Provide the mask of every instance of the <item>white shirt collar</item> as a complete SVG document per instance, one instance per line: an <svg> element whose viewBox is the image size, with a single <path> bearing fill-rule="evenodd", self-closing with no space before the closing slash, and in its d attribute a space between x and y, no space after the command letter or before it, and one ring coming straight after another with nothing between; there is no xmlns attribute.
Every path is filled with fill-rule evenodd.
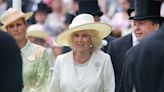
<svg viewBox="0 0 164 92"><path fill-rule="evenodd" d="M138 44L139 42L136 37L133 31L132 33L132 46L134 46Z"/></svg>

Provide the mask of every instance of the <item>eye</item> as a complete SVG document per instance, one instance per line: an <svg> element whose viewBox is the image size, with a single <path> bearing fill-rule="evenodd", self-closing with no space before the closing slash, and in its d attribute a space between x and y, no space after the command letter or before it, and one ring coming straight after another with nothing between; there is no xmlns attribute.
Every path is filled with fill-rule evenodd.
<svg viewBox="0 0 164 92"><path fill-rule="evenodd" d="M88 34L84 34L81 36L85 37L89 37L89 35Z"/></svg>
<svg viewBox="0 0 164 92"><path fill-rule="evenodd" d="M17 23L17 26L22 26L22 24L21 23Z"/></svg>
<svg viewBox="0 0 164 92"><path fill-rule="evenodd" d="M9 25L8 28L10 28L10 29L14 27L14 25Z"/></svg>
<svg viewBox="0 0 164 92"><path fill-rule="evenodd" d="M136 23L133 23L133 26L136 26Z"/></svg>
<svg viewBox="0 0 164 92"><path fill-rule="evenodd" d="M144 22L141 22L138 24L143 25L144 25Z"/></svg>
<svg viewBox="0 0 164 92"><path fill-rule="evenodd" d="M75 33L74 36L75 37L79 37L79 34Z"/></svg>

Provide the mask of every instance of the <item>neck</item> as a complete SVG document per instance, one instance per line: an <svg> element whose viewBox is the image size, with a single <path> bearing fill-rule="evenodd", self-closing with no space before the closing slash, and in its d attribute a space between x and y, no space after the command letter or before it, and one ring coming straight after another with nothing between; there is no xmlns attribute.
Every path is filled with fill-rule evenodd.
<svg viewBox="0 0 164 92"><path fill-rule="evenodd" d="M82 52L74 51L73 56L74 54L74 59L75 63L82 64L83 64L89 60L91 56L91 52Z"/></svg>
<svg viewBox="0 0 164 92"><path fill-rule="evenodd" d="M17 43L19 47L19 48L23 48L25 45L27 41L27 39L25 39L17 41Z"/></svg>

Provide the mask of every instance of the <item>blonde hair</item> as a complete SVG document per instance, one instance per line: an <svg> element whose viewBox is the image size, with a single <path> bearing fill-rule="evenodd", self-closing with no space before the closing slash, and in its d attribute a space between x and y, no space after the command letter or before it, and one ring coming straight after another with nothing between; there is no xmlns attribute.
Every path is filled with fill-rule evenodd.
<svg viewBox="0 0 164 92"><path fill-rule="evenodd" d="M88 33L90 35L91 39L92 42L91 42L93 46L92 45L91 50L92 52L97 50L101 48L102 44L102 38L101 40L100 36L96 30L78 30L80 31L75 31L77 32L84 31ZM72 33L68 40L71 48L73 49L73 34L75 33Z"/></svg>

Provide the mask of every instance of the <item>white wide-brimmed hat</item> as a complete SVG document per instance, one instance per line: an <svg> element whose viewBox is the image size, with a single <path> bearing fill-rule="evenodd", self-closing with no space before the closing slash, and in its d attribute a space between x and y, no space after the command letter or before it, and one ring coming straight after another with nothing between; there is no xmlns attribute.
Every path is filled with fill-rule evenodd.
<svg viewBox="0 0 164 92"><path fill-rule="evenodd" d="M32 12L24 13L20 10L12 8L9 8L9 9L1 14L0 19L1 23L3 24L0 28L1 30L6 31L6 26L15 21L19 19L24 17L25 19L26 20L27 20L31 17L33 13Z"/></svg>
<svg viewBox="0 0 164 92"><path fill-rule="evenodd" d="M97 31L101 39L102 39L109 35L110 34L112 29L110 25L104 23L100 23L96 22L95 21L93 16L89 14L80 14L75 17L70 25L68 30L66 30L57 36L56 41L59 45L64 46L70 46L69 40L72 34L72 33L83 30L90 30Z"/></svg>
<svg viewBox="0 0 164 92"><path fill-rule="evenodd" d="M27 37L31 37L30 36L32 37L41 38L45 40L46 41L47 41L49 36L48 32L45 31L44 27L40 24L32 24L34 25L30 25L27 29Z"/></svg>

